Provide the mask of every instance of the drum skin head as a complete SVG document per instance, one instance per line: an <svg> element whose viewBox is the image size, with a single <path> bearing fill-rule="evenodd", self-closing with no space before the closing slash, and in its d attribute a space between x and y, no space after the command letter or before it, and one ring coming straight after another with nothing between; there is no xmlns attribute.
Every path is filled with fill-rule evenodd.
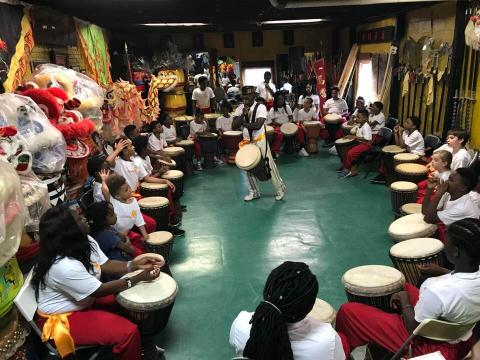
<svg viewBox="0 0 480 360"><path fill-rule="evenodd" d="M222 133L224 134L222 135L229 136L242 136L242 132L240 131L226 131Z"/></svg>
<svg viewBox="0 0 480 360"><path fill-rule="evenodd" d="M281 131L284 135L291 136L295 135L298 130L298 128L296 124L292 123L284 123L286 124L282 124L280 128Z"/></svg>
<svg viewBox="0 0 480 360"><path fill-rule="evenodd" d="M405 282L405 276L399 271L392 267L380 265L366 265L353 268L349 270L343 275L342 280L346 290L353 294L358 295L383 296L402 289Z"/></svg>
<svg viewBox="0 0 480 360"><path fill-rule="evenodd" d="M141 186L141 188L149 189L154 190L169 188L167 184L155 183L142 182L140 186Z"/></svg>
<svg viewBox="0 0 480 360"><path fill-rule="evenodd" d="M315 301L314 307L308 315L310 317L312 317L322 323L333 323L336 317L336 312L332 306L324 300L317 298Z"/></svg>
<svg viewBox="0 0 480 360"><path fill-rule="evenodd" d="M418 213L420 214L412 214L401 217L393 222L390 226L388 230L389 234L393 240L397 242L415 238L424 237L428 237L432 235L436 232L437 228L437 224L431 224L424 222L424 214Z"/></svg>
<svg viewBox="0 0 480 360"><path fill-rule="evenodd" d="M418 187L416 183L405 181L396 181L391 184L390 187L392 190L401 191L414 191L418 189Z"/></svg>
<svg viewBox="0 0 480 360"><path fill-rule="evenodd" d="M137 201L139 205L139 206L146 209L149 208L158 208L168 206L169 202L168 198L162 197L145 197Z"/></svg>
<svg viewBox="0 0 480 360"><path fill-rule="evenodd" d="M416 238L414 239L406 240L398 243L392 246L390 250L390 255L399 258L420 258L429 256L437 254L444 250L444 245L440 240L432 238Z"/></svg>
<svg viewBox="0 0 480 360"><path fill-rule="evenodd" d="M173 239L173 234L167 231L157 231L155 232L151 233L150 232L148 241L146 242L152 245L159 245L167 243Z"/></svg>
<svg viewBox="0 0 480 360"><path fill-rule="evenodd" d="M175 179L182 178L184 175L182 171L178 170L169 170L163 174L162 177L164 179L170 180Z"/></svg>
<svg viewBox="0 0 480 360"><path fill-rule="evenodd" d="M259 148L255 145L251 144L246 145L242 146L235 156L235 162L238 167L243 170L250 170L254 168L259 162L261 158L261 153Z"/></svg>

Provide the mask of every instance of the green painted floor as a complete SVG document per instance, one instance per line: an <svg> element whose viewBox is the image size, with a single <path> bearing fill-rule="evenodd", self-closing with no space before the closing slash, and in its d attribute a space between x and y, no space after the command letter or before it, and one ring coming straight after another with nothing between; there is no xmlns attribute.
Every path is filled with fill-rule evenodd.
<svg viewBox="0 0 480 360"><path fill-rule="evenodd" d="M320 280L319 296L337 308L346 300L341 281L342 274L351 267L367 264L390 264L388 250L392 244L387 233L388 225L393 221L387 187L370 184L361 174L355 178L339 179L335 171L339 159L322 150L320 154L306 158L283 155L278 161L279 170L287 185L287 192L283 202L275 202L273 189L270 183L262 183L262 198L251 203L243 203L246 187L242 172L234 166L225 166L200 172L186 180L186 192L181 201L188 206L188 212L184 214L183 227L187 232L185 237L175 239L171 270L180 288L168 325L157 337L157 344L167 349L165 358L169 360L188 360L193 359L224 360L233 357L233 351L228 342L230 325L240 310L253 311L260 300L264 283L270 271L285 260L305 261Z"/></svg>

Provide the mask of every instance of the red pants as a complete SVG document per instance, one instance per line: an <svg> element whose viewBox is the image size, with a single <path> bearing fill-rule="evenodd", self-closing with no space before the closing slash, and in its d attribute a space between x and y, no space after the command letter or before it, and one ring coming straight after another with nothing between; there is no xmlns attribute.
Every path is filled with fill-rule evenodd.
<svg viewBox="0 0 480 360"><path fill-rule="evenodd" d="M204 114L208 114L212 113L212 111L210 107L206 108L197 108Z"/></svg>
<svg viewBox="0 0 480 360"><path fill-rule="evenodd" d="M97 345L112 346L112 352L121 360L140 360L141 356L141 338L140 333L136 325L125 318L115 313L118 309L114 295L111 295L100 298L98 298L93 306L85 310L73 312L68 318L70 327L70 333L76 346ZM37 322L40 329L42 329L46 319L38 317Z"/></svg>
<svg viewBox="0 0 480 360"><path fill-rule="evenodd" d="M400 315L387 313L374 307L358 303L348 303L342 305L338 312L336 320L336 328L338 332L344 334L349 344L350 350L368 343L374 343L394 353L397 351L410 335L407 330ZM470 340L453 345L446 343L432 341L418 338L414 340L412 347L414 356L418 356L438 351L448 360L453 360L462 359L468 352L472 344ZM409 294L411 304L415 306L418 300L419 292L417 288L412 285L407 283L404 288Z"/></svg>
<svg viewBox="0 0 480 360"><path fill-rule="evenodd" d="M428 183L428 180L423 180L417 184L418 188L417 197L417 203L422 204L425 196ZM434 195L434 192L431 194Z"/></svg>
<svg viewBox="0 0 480 360"><path fill-rule="evenodd" d="M371 144L365 143L361 143L349 149L346 154L344 159L342 159L345 169L351 169L353 162L362 154L367 151L371 149Z"/></svg>
<svg viewBox="0 0 480 360"><path fill-rule="evenodd" d="M200 142L196 139L194 141L194 151L196 160L199 161L201 160L201 146Z"/></svg>
<svg viewBox="0 0 480 360"><path fill-rule="evenodd" d="M145 251L143 243L144 243L142 237L138 231L131 231L127 234L135 251L135 257L144 253ZM145 229L147 233L151 233L156 231L157 225L156 221L148 215L142 214L143 218L145 222ZM173 204L173 200L171 203ZM134 228L137 230L139 229Z"/></svg>
<svg viewBox="0 0 480 360"><path fill-rule="evenodd" d="M271 147L272 153L279 154L280 152L281 145L283 141L284 137L283 133L280 130L280 126L274 126L275 136L274 142L273 142Z"/></svg>

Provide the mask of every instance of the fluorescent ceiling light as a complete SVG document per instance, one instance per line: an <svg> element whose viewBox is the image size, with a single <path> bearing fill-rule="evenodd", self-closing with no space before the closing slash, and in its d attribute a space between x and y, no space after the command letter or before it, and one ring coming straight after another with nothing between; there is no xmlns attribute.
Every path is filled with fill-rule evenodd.
<svg viewBox="0 0 480 360"><path fill-rule="evenodd" d="M265 21L261 23L265 25L286 24L293 24L312 23L316 23L321 22L326 20L324 19L298 19L294 20L277 20Z"/></svg>
<svg viewBox="0 0 480 360"><path fill-rule="evenodd" d="M208 26L211 24L205 23L145 23L140 25L147 26L154 26L173 27L178 27L201 26Z"/></svg>

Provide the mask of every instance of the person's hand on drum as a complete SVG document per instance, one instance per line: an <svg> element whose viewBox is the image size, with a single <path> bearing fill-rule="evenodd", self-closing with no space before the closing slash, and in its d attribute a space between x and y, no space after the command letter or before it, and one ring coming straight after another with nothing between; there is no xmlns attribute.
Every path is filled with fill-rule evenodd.
<svg viewBox="0 0 480 360"><path fill-rule="evenodd" d="M430 264L425 264L417 265L417 268L423 273L432 276L437 276L444 275L450 272L451 271L447 269L442 267L437 264L429 263Z"/></svg>
<svg viewBox="0 0 480 360"><path fill-rule="evenodd" d="M160 268L156 268L152 266L148 269L143 269L140 273L136 275L136 280L141 281L150 281L155 280L159 276L161 272Z"/></svg>
<svg viewBox="0 0 480 360"><path fill-rule="evenodd" d="M166 183L172 191L173 192L175 192L176 189L175 186L171 181L167 180L166 179Z"/></svg>
<svg viewBox="0 0 480 360"><path fill-rule="evenodd" d="M133 269L136 270L140 269L144 270L145 269L160 268L164 266L165 262L164 258L160 255L152 256L146 255L139 259L136 259L132 260Z"/></svg>
<svg viewBox="0 0 480 360"><path fill-rule="evenodd" d="M401 310L401 308L405 306L410 305L410 301L408 293L405 291L401 291L392 295L390 301L390 305L392 309L397 310Z"/></svg>

